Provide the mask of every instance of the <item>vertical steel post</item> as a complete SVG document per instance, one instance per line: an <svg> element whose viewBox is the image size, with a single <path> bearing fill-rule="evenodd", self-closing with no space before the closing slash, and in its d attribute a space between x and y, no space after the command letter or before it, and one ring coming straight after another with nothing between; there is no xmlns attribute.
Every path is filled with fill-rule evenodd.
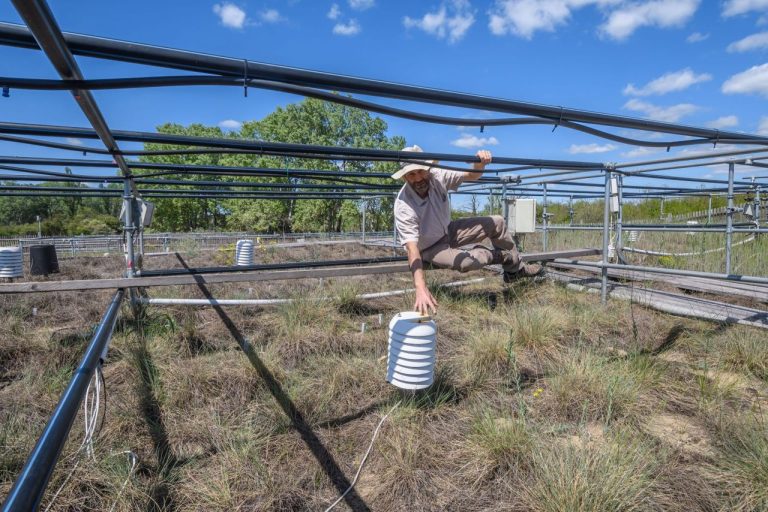
<svg viewBox="0 0 768 512"><path fill-rule="evenodd" d="M709 194L708 202L707 221L707 225L711 224L712 210L712 200L713 198L712 194Z"/></svg>
<svg viewBox="0 0 768 512"><path fill-rule="evenodd" d="M392 225L393 231L393 242L392 246L393 250L393 255L397 255L397 230L395 214L394 202L393 205L393 227Z"/></svg>
<svg viewBox="0 0 768 512"><path fill-rule="evenodd" d="M664 213L665 197L664 196L661 197L660 208L660 219L664 220L663 219L664 217Z"/></svg>
<svg viewBox="0 0 768 512"><path fill-rule="evenodd" d="M543 232L542 243L543 251L546 252L548 247L548 241L547 237L548 233L548 209L547 185L545 182L543 185L543 201L542 210Z"/></svg>
<svg viewBox="0 0 768 512"><path fill-rule="evenodd" d="M752 206L753 210L753 222L755 223L755 227L759 228L760 220L760 188L756 181L755 177L752 177L751 180L754 193L754 197Z"/></svg>
<svg viewBox="0 0 768 512"><path fill-rule="evenodd" d="M603 255L602 262L604 266L601 269L601 301L604 305L607 301L608 273L608 268L605 266L609 261L610 223L610 205L611 171L606 168L605 173L604 208L603 224L603 242L602 253Z"/></svg>
<svg viewBox="0 0 768 512"><path fill-rule="evenodd" d="M365 244L366 242L366 217L367 201L363 200L362 203L362 217L361 222L362 226L362 243Z"/></svg>
<svg viewBox="0 0 768 512"><path fill-rule="evenodd" d="M502 194L501 203L502 215L504 219L504 223L508 230L510 229L509 224L509 209L507 203L507 185L505 182L502 186Z"/></svg>
<svg viewBox="0 0 768 512"><path fill-rule="evenodd" d="M726 219L726 228L725 267L725 273L731 275L731 257L733 226L734 200L734 185L735 163L730 161L728 169L728 183Z"/></svg>
<svg viewBox="0 0 768 512"><path fill-rule="evenodd" d="M623 179L623 175L617 174L617 181L618 207L616 226L616 247L617 255L621 255L621 251L623 247ZM621 262L621 258L619 258L619 262Z"/></svg>
<svg viewBox="0 0 768 512"><path fill-rule="evenodd" d="M126 239L126 277L134 277L135 257L133 242L133 234L135 230L133 215L133 196L131 187L130 178L123 179L124 187L123 199L124 211L124 235Z"/></svg>
<svg viewBox="0 0 768 512"><path fill-rule="evenodd" d="M569 197L569 225L573 227L574 218L573 201L573 197L571 194Z"/></svg>

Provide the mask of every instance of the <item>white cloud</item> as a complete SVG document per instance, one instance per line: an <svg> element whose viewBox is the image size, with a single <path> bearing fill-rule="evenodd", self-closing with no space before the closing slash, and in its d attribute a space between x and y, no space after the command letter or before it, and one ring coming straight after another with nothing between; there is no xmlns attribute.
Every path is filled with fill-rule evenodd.
<svg viewBox="0 0 768 512"><path fill-rule="evenodd" d="M374 0L348 0L350 7L355 10L366 10L374 6L375 2Z"/></svg>
<svg viewBox="0 0 768 512"><path fill-rule="evenodd" d="M72 145L83 146L84 144L81 139L73 138L66 138L65 141L68 144Z"/></svg>
<svg viewBox="0 0 768 512"><path fill-rule="evenodd" d="M333 33L337 35L349 36L353 36L361 32L362 28L360 24L355 19L351 19L348 23L337 23L333 28Z"/></svg>
<svg viewBox="0 0 768 512"><path fill-rule="evenodd" d="M484 147L492 145L498 145L499 141L494 137L480 137L467 133L462 133L459 139L454 140L450 142L451 145L462 148L467 148L465 149Z"/></svg>
<svg viewBox="0 0 768 512"><path fill-rule="evenodd" d="M738 125L738 117L735 115L731 115L727 116L724 116L717 119L706 124L707 127L715 129L731 128Z"/></svg>
<svg viewBox="0 0 768 512"><path fill-rule="evenodd" d="M240 130L242 126L242 122L236 121L237 120L227 119L229 120L224 120L218 123L218 126L224 130L235 131Z"/></svg>
<svg viewBox="0 0 768 512"><path fill-rule="evenodd" d="M751 11L762 11L768 9L768 0L727 0L724 4L722 13L724 17L729 17L750 12Z"/></svg>
<svg viewBox="0 0 768 512"><path fill-rule="evenodd" d="M700 0L652 0L643 2L623 5L619 8L611 12L607 20L600 28L600 32L613 39L624 40L634 33L638 28L645 26L656 26L664 28L681 26L691 18L698 8Z"/></svg>
<svg viewBox="0 0 768 512"><path fill-rule="evenodd" d="M332 20L336 20L341 15L341 11L338 4L334 3L329 11L327 15L328 18Z"/></svg>
<svg viewBox="0 0 768 512"><path fill-rule="evenodd" d="M220 19L221 24L227 27L239 29L242 29L246 21L246 12L234 4L227 2L213 5L213 11Z"/></svg>
<svg viewBox="0 0 768 512"><path fill-rule="evenodd" d="M663 150L659 148L639 147L626 152L620 155L625 158L630 158L647 157L658 153Z"/></svg>
<svg viewBox="0 0 768 512"><path fill-rule="evenodd" d="M721 89L724 94L744 94L757 93L768 97L768 63L755 66L743 72L734 75L724 82Z"/></svg>
<svg viewBox="0 0 768 512"><path fill-rule="evenodd" d="M455 43L462 39L469 28L473 25L475 20L474 13L468 0L445 0L436 12L430 12L426 14L420 19L412 18L408 16L404 17L403 21L405 28L418 28L429 34L441 39L447 38L450 43Z"/></svg>
<svg viewBox="0 0 768 512"><path fill-rule="evenodd" d="M631 2L624 0L496 0L490 11L489 28L494 35L513 34L530 40L536 31L555 31L557 27L568 23L574 11L589 6L594 6L600 9L608 19L600 28L600 32L614 39L621 40L626 39L637 29L643 26L669 27L682 25L691 17L698 7L700 0L650 0Z"/></svg>
<svg viewBox="0 0 768 512"><path fill-rule="evenodd" d="M276 23L284 20L280 14L278 10L274 9L268 9L261 12L260 17L261 21L265 23Z"/></svg>
<svg viewBox="0 0 768 512"><path fill-rule="evenodd" d="M553 32L558 26L567 24L571 17L573 11L591 5L596 6L604 10L621 4L622 0L495 0L493 8L489 11L490 17L489 28L494 35L500 35L513 34L530 40L536 31L544 31Z"/></svg>
<svg viewBox="0 0 768 512"><path fill-rule="evenodd" d="M667 73L655 79L638 89L632 84L628 84L623 91L624 95L644 96L655 95L662 95L670 92L683 90L697 83L708 81L712 79L711 75L706 73L698 74L694 73L689 67L679 71Z"/></svg>
<svg viewBox="0 0 768 512"><path fill-rule="evenodd" d="M603 153L613 151L617 147L611 144L600 145L595 143L590 144L580 145L572 144L568 150L570 154L586 154Z"/></svg>
<svg viewBox="0 0 768 512"><path fill-rule="evenodd" d="M759 49L768 48L768 32L762 32L760 33L753 34L728 45L727 50L729 52L744 52Z"/></svg>
<svg viewBox="0 0 768 512"><path fill-rule="evenodd" d="M656 121L674 123L678 121L682 118L698 111L701 107L687 103L678 104L668 107L662 107L636 99L631 99L625 104L623 108L643 113L649 118Z"/></svg>
<svg viewBox="0 0 768 512"><path fill-rule="evenodd" d="M768 117L764 116L762 117L761 117L759 125L758 124L757 134L763 136L768 136Z"/></svg>
<svg viewBox="0 0 768 512"><path fill-rule="evenodd" d="M686 40L689 43L696 43L704 41L710 37L710 33L704 34L703 34L699 32L694 32L687 37Z"/></svg>

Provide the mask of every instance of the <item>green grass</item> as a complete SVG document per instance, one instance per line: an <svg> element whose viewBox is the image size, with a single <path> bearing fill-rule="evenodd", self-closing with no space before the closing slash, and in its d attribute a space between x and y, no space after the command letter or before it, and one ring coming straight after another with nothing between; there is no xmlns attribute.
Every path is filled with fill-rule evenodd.
<svg viewBox="0 0 768 512"><path fill-rule="evenodd" d="M720 450L720 455L713 465L713 477L722 483L728 510L743 511L768 510L768 428L764 415L749 415L744 417L730 418L723 418L717 428L717 443Z"/></svg>
<svg viewBox="0 0 768 512"><path fill-rule="evenodd" d="M96 445L96 461L82 462L52 510L108 510L116 499L116 510L323 510L343 491L338 475L351 482L381 417L400 403L383 425L354 491L370 510L514 510L529 511L656 510L758 510L765 507L766 455L764 397L768 392L764 332L745 327L723 326L667 316L641 307L600 301L547 282L520 282L506 287L495 277L465 288L435 290L439 303L435 384L419 392L401 391L385 382L388 320L413 305L412 295L359 302L355 294L410 287L408 275L217 286L210 290L219 297L291 297L297 300L279 307L225 307L226 323L212 307L149 307L135 320L125 307L105 364L109 412ZM0 490L7 493L83 350L83 336L97 322L109 295L96 293L17 302L1 297L0 348ZM82 434L82 418L77 419L49 489L50 495L72 469ZM140 468L117 498L129 469L123 450L133 449L140 458ZM488 274L457 275L444 271L429 271L431 285ZM332 259L331 248L301 252L302 257ZM177 287L168 292L183 297L199 297L198 289ZM280 262L295 254L272 248L270 257ZM204 265L216 256L204 254L189 264ZM672 420L690 428L678 435ZM337 297L332 301L309 300L319 296Z"/></svg>
<svg viewBox="0 0 768 512"><path fill-rule="evenodd" d="M538 512L637 511L653 509L654 478L662 461L651 445L632 436L620 433L603 444L586 448L571 444L559 445L555 443L541 444L538 450L533 450L532 469L532 481L521 488L527 509Z"/></svg>

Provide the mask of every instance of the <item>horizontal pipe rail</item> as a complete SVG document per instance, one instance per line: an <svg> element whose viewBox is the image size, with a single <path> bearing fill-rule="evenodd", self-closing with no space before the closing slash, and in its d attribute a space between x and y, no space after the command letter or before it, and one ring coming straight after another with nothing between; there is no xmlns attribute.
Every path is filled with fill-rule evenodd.
<svg viewBox="0 0 768 512"><path fill-rule="evenodd" d="M414 153L404 151L362 148L314 145L263 141L252 139L240 139L205 137L136 131L113 130L112 134L117 141L138 142L212 148L239 149L266 155L291 156L299 158L322 159L346 159L350 157L361 157L367 160L402 162L414 162L424 160L435 160L443 162L480 163L479 156L428 152L419 153L418 159L414 160ZM96 132L89 128L57 126L0 122L0 133L23 135L58 137L97 138ZM562 169L601 169L604 164L597 162L567 161L494 156L493 162L498 164L529 165L545 168ZM496 172L499 170L487 169L483 172Z"/></svg>
<svg viewBox="0 0 768 512"><path fill-rule="evenodd" d="M2 512L24 512L37 509L53 472L90 381L110 341L124 293L124 289L117 289L107 310L97 327L76 370L74 371L72 379L61 397L58 404L2 506Z"/></svg>
<svg viewBox="0 0 768 512"><path fill-rule="evenodd" d="M653 267L637 265L614 264L608 263L567 259L563 258L554 260L555 263L574 265L596 268L621 269L629 271L650 272L665 274L716 279L720 280L762 284L768 284L768 277L751 276L734 274L717 273L679 269L673 269L661 267Z"/></svg>
<svg viewBox="0 0 768 512"><path fill-rule="evenodd" d="M569 108L543 105L421 87L253 62L240 58L231 58L70 33L64 33L64 40L72 53L79 55L218 75L260 79L322 89L486 110L522 115L529 115L549 119L570 121L676 134L709 139L733 139L737 141L753 141L768 144L768 138L740 133L700 128L622 116L610 115ZM37 44L26 27L9 23L0 23L0 44L32 49L38 49Z"/></svg>

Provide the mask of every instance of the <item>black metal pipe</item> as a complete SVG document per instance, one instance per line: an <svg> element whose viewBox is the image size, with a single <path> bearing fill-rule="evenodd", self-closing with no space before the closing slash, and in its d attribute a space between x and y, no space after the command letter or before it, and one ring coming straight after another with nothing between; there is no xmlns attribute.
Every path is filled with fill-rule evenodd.
<svg viewBox="0 0 768 512"><path fill-rule="evenodd" d="M391 195L371 193L367 194L328 194L324 195L310 194L283 195L279 196L262 194L258 195L237 194L225 195L212 195L204 193L179 193L171 196L172 197L187 199L208 199L213 200L244 199L255 200L260 199L273 200L360 200L381 197L394 197ZM93 194L87 195L71 192L78 189L71 189L72 191L50 193L22 191L0 191L0 196L19 197L97 197L121 198L123 194L116 194L109 192L99 195ZM169 195L155 194L149 189L142 193L142 197L168 198Z"/></svg>
<svg viewBox="0 0 768 512"><path fill-rule="evenodd" d="M142 277L187 274L232 273L250 271L283 270L312 268L354 266L407 261L407 256L391 256L389 257L366 258L358 259L334 260L327 260L304 262L295 262L221 267L206 267L156 270L152 271L142 271Z"/></svg>
<svg viewBox="0 0 768 512"><path fill-rule="evenodd" d="M25 512L37 509L53 472L90 381L110 340L124 293L124 289L118 289L97 328L69 384L60 399L58 404L3 504L1 512Z"/></svg>
<svg viewBox="0 0 768 512"><path fill-rule="evenodd" d="M648 147L667 148L696 145L711 142L711 139L688 139L672 141L652 141L628 138L569 121L531 117L497 118L474 119L468 118L440 116L399 109L354 98L312 88L266 80L252 79L246 80L241 77L211 76L207 75L178 76L158 76L87 80L58 80L0 77L0 85L18 89L43 90L69 90L73 88L92 90L107 90L158 87L201 85L208 86L216 85L223 86L251 87L278 91L318 99L395 117L431 123L462 126L473 126L554 125L587 133L609 140L625 144ZM745 141L720 138L719 142L725 144L738 143ZM763 144L763 142L753 142L749 141L745 143Z"/></svg>
<svg viewBox="0 0 768 512"><path fill-rule="evenodd" d="M424 87L413 86L254 62L239 58L231 58L70 33L62 35L70 50L78 55L226 76L253 78L322 89L487 110L559 120L606 125L713 139L727 138L742 141L757 141L768 144L768 138L711 129L705 129L629 117L603 114L574 109L460 93ZM38 47L27 28L16 24L0 23L0 44L34 49Z"/></svg>
<svg viewBox="0 0 768 512"><path fill-rule="evenodd" d="M31 35L33 35L39 48L45 53L62 79L67 80L83 80L83 76L74 57L69 49L62 33L52 13L45 0L12 0L14 6L26 24ZM131 172L123 156L119 154L120 149L111 133L108 125L90 91L73 89L72 94L96 133L113 157L124 176L130 176Z"/></svg>
<svg viewBox="0 0 768 512"><path fill-rule="evenodd" d="M344 159L348 157L363 157L368 160L407 162L423 160L436 160L445 162L480 163L478 156L449 153L422 152L418 154L418 159L414 161L414 153L401 151L365 148L327 146L274 142L246 139L218 138L134 131L112 130L115 140L200 147L235 149L241 149L263 154L321 159ZM39 136L87 138L93 139L98 136L94 130L87 128L14 123L0 123L0 133ZM495 156L492 161L499 164L528 165L537 167L559 169L602 169L603 164L598 162L589 162L531 159ZM497 172L497 170L488 169L484 172Z"/></svg>

